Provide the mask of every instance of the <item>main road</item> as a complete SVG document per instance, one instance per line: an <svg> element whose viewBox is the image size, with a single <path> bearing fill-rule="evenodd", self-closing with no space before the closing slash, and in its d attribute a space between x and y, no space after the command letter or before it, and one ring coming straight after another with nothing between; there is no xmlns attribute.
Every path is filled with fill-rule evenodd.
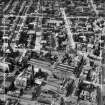
<svg viewBox="0 0 105 105"><path fill-rule="evenodd" d="M70 30L71 26L70 28L70 22L67 17L65 11L65 9L64 8L60 8L60 10L64 19L65 23L65 27L67 31L69 42L70 47L74 49L75 47L75 43L73 39L73 34Z"/></svg>

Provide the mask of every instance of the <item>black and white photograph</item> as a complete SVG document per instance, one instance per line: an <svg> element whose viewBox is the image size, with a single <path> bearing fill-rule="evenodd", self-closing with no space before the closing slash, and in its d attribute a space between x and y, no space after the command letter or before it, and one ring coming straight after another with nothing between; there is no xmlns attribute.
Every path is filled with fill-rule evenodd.
<svg viewBox="0 0 105 105"><path fill-rule="evenodd" d="M0 0L0 105L105 105L105 0Z"/></svg>

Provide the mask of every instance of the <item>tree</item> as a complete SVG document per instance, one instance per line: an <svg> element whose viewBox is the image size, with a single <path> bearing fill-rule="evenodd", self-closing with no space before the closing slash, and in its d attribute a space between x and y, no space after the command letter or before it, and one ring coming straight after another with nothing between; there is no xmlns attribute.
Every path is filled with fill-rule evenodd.
<svg viewBox="0 0 105 105"><path fill-rule="evenodd" d="M20 91L20 96L24 95L23 94L23 88L21 88Z"/></svg>
<svg viewBox="0 0 105 105"><path fill-rule="evenodd" d="M60 105L65 105L64 98L62 96L60 100Z"/></svg>
<svg viewBox="0 0 105 105"><path fill-rule="evenodd" d="M32 66L32 73L30 81L31 82L31 86L35 85L34 84L34 66Z"/></svg>
<svg viewBox="0 0 105 105"><path fill-rule="evenodd" d="M67 83L66 90L67 91L66 95L67 97L72 94L74 87L74 81L73 81L69 83Z"/></svg>

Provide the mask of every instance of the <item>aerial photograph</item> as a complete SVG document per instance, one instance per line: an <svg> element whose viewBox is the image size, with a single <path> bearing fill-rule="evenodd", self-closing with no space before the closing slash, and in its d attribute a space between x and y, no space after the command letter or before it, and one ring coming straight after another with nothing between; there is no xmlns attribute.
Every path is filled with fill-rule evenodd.
<svg viewBox="0 0 105 105"><path fill-rule="evenodd" d="M105 105L105 0L0 0L0 105Z"/></svg>

